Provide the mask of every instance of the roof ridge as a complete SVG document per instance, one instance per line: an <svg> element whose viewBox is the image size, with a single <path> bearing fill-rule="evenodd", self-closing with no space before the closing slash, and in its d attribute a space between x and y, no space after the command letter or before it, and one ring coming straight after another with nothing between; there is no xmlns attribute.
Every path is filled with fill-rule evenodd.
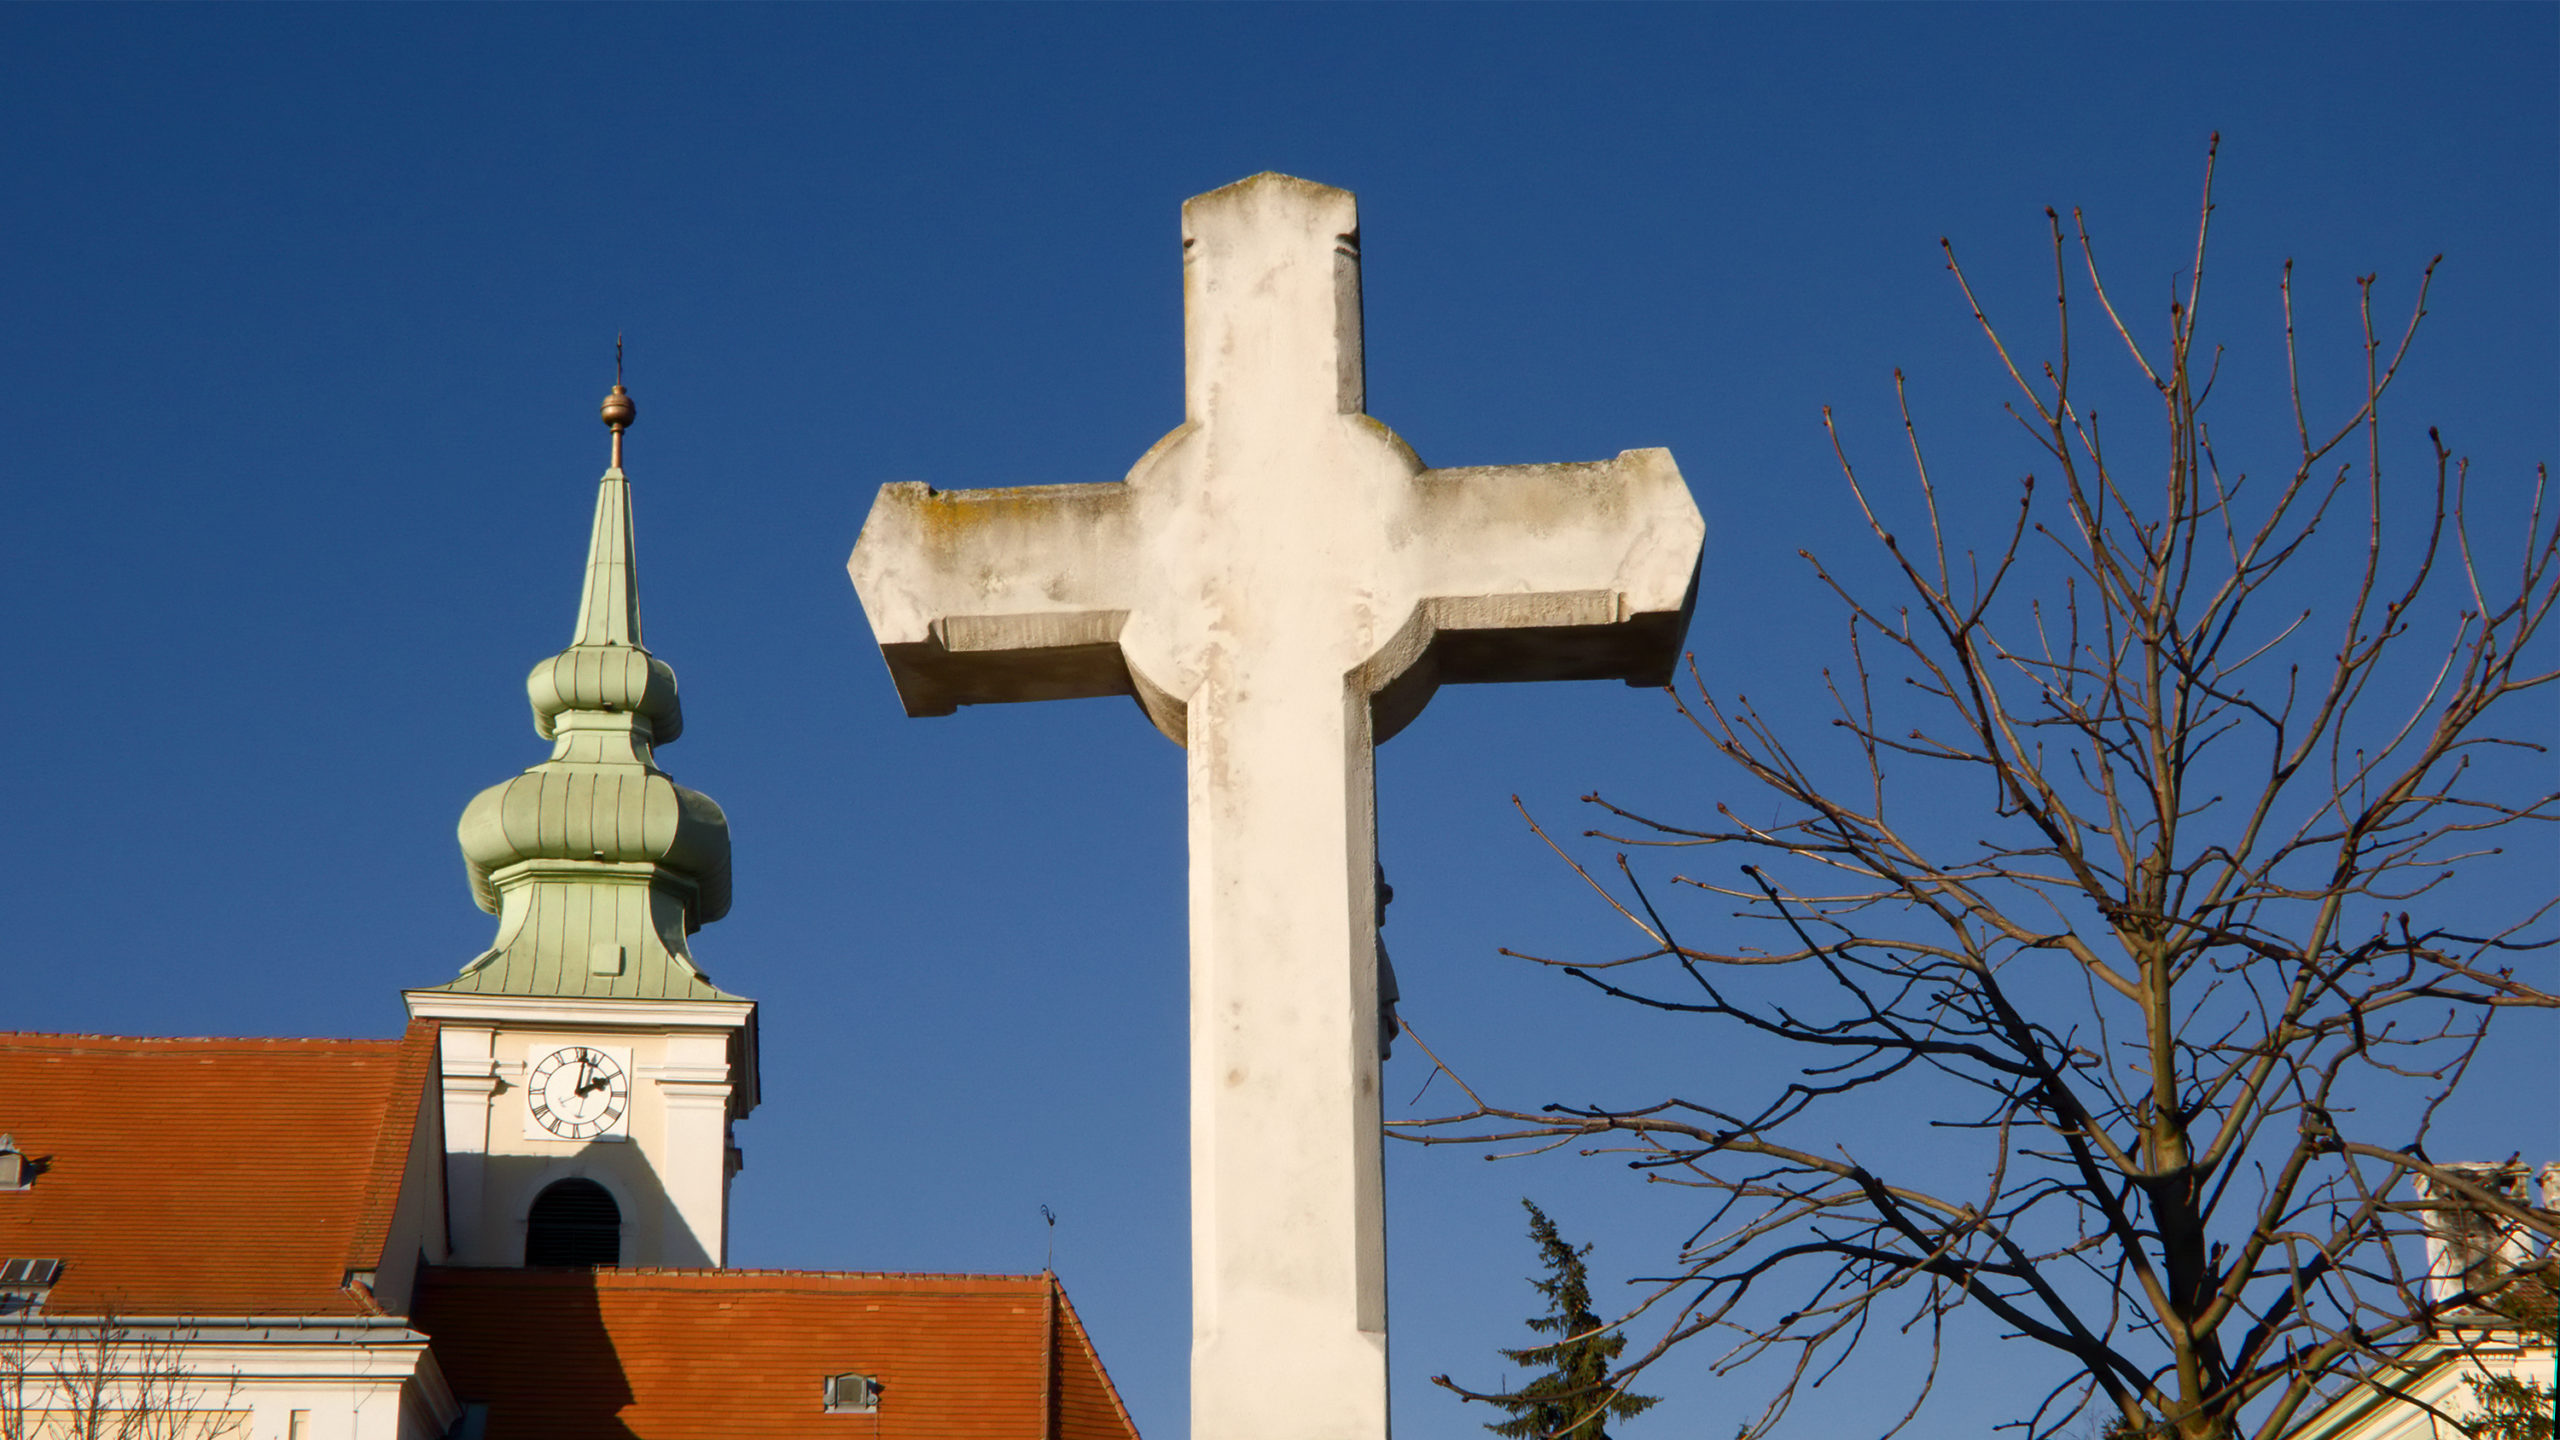
<svg viewBox="0 0 2560 1440"><path fill-rule="evenodd" d="M296 1046L374 1046L394 1050L405 1042L405 1036L379 1037L308 1036L144 1036L83 1032L56 1032L0 1030L0 1045L51 1041L71 1043L98 1042L121 1044L178 1045L251 1045L265 1047Z"/></svg>
<svg viewBox="0 0 2560 1440"><path fill-rule="evenodd" d="M631 1266L600 1268L590 1271L543 1270L512 1266L431 1265L425 1268L440 1275L467 1275L533 1277L569 1275L605 1280L634 1277L669 1278L797 1278L802 1279L1007 1281L1029 1286L1042 1282L1047 1272L970 1272L826 1270L785 1268L714 1267L655 1267Z"/></svg>
<svg viewBox="0 0 2560 1440"><path fill-rule="evenodd" d="M1104 1393L1109 1399L1115 1414L1133 1438L1139 1433L1114 1380L1058 1276L1053 1270L1042 1272L1048 1281L1058 1308L1058 1317L1073 1336L1079 1349L1101 1380ZM1062 1382L1058 1388L1062 1395L1064 1387Z"/></svg>
<svg viewBox="0 0 2560 1440"><path fill-rule="evenodd" d="M397 1071L386 1094L364 1191L349 1240L345 1261L348 1271L376 1270L388 1239L416 1140L418 1118L428 1102L427 1089L439 1051L439 1023L433 1020L412 1020L397 1045Z"/></svg>

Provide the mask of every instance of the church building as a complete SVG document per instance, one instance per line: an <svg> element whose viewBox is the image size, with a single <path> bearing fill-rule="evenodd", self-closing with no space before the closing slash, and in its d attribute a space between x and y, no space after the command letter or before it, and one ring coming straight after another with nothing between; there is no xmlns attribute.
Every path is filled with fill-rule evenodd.
<svg viewBox="0 0 2560 1440"><path fill-rule="evenodd" d="M644 647L622 440L636 408L619 383L603 405L613 451L599 488L577 624L570 647L533 667L527 691L550 758L472 799L458 830L475 900L499 919L494 943L447 982L404 991L411 1022L399 1039L174 1039L0 1032L0 1437L234 1437L238 1440L673 1440L677 1437L846 1436L851 1440L1136 1440L1129 1417L1055 1277L729 1270L729 1193L741 1165L731 1128L760 1102L756 1003L713 982L687 941L730 906L730 838L720 806L661 771L655 753L683 731L674 672Z"/></svg>

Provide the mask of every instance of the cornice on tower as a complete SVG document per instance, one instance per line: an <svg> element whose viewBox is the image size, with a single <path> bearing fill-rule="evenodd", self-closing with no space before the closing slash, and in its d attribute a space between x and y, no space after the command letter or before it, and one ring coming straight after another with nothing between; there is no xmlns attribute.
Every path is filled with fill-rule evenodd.
<svg viewBox="0 0 2560 1440"><path fill-rule="evenodd" d="M655 747L676 740L683 725L674 671L644 647L634 557L630 487L621 465L623 435L637 409L618 380L601 411L613 434L611 462L599 485L576 630L568 649L535 665L526 683L537 733L554 744L550 759L481 793L467 807L457 830L476 902L501 919L495 943L439 991L541 998L737 1001L711 983L690 954L685 937L726 913L730 902L730 843L725 815L711 798L674 782L655 765Z"/></svg>

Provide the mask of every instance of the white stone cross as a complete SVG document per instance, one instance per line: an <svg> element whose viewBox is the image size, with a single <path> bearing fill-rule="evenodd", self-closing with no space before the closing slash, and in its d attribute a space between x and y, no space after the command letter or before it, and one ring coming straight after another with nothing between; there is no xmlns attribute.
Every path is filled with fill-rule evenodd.
<svg viewBox="0 0 2560 1440"><path fill-rule="evenodd" d="M1351 193L1264 173L1184 205L1186 420L1140 459L1123 482L943 492L913 482L883 486L848 566L908 714L941 715L967 704L1129 694L1188 752L1193 1313L1192 1440L1384 1440L1387 1424L1373 747L1413 718L1441 682L1601 678L1665 684L1689 619L1704 523L1667 451L1639 449L1599 463L1429 470L1392 431L1365 415L1357 218Z"/></svg>

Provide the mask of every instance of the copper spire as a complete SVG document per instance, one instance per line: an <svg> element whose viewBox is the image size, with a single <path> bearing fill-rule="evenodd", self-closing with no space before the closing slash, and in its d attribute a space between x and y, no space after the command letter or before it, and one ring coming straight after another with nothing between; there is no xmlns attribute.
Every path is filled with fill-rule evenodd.
<svg viewBox="0 0 2560 1440"><path fill-rule="evenodd" d="M610 467L618 471L622 466L622 449L623 433L636 419L636 405L623 385L623 338L618 332L616 343L616 380L611 391L602 404L599 415L612 432Z"/></svg>
<svg viewBox="0 0 2560 1440"><path fill-rule="evenodd" d="M599 477L575 627L567 648L535 665L525 681L535 732L553 745L549 760L481 793L466 810L458 830L476 903L502 917L496 941L447 991L541 997L720 1000L729 998L701 974L684 937L725 913L730 903L729 837L725 818L712 800L674 783L656 764L660 749L681 736L683 724L675 673L644 646L636 573L631 486L620 466L620 440L637 413L618 367L600 416L613 433L615 465Z"/></svg>

